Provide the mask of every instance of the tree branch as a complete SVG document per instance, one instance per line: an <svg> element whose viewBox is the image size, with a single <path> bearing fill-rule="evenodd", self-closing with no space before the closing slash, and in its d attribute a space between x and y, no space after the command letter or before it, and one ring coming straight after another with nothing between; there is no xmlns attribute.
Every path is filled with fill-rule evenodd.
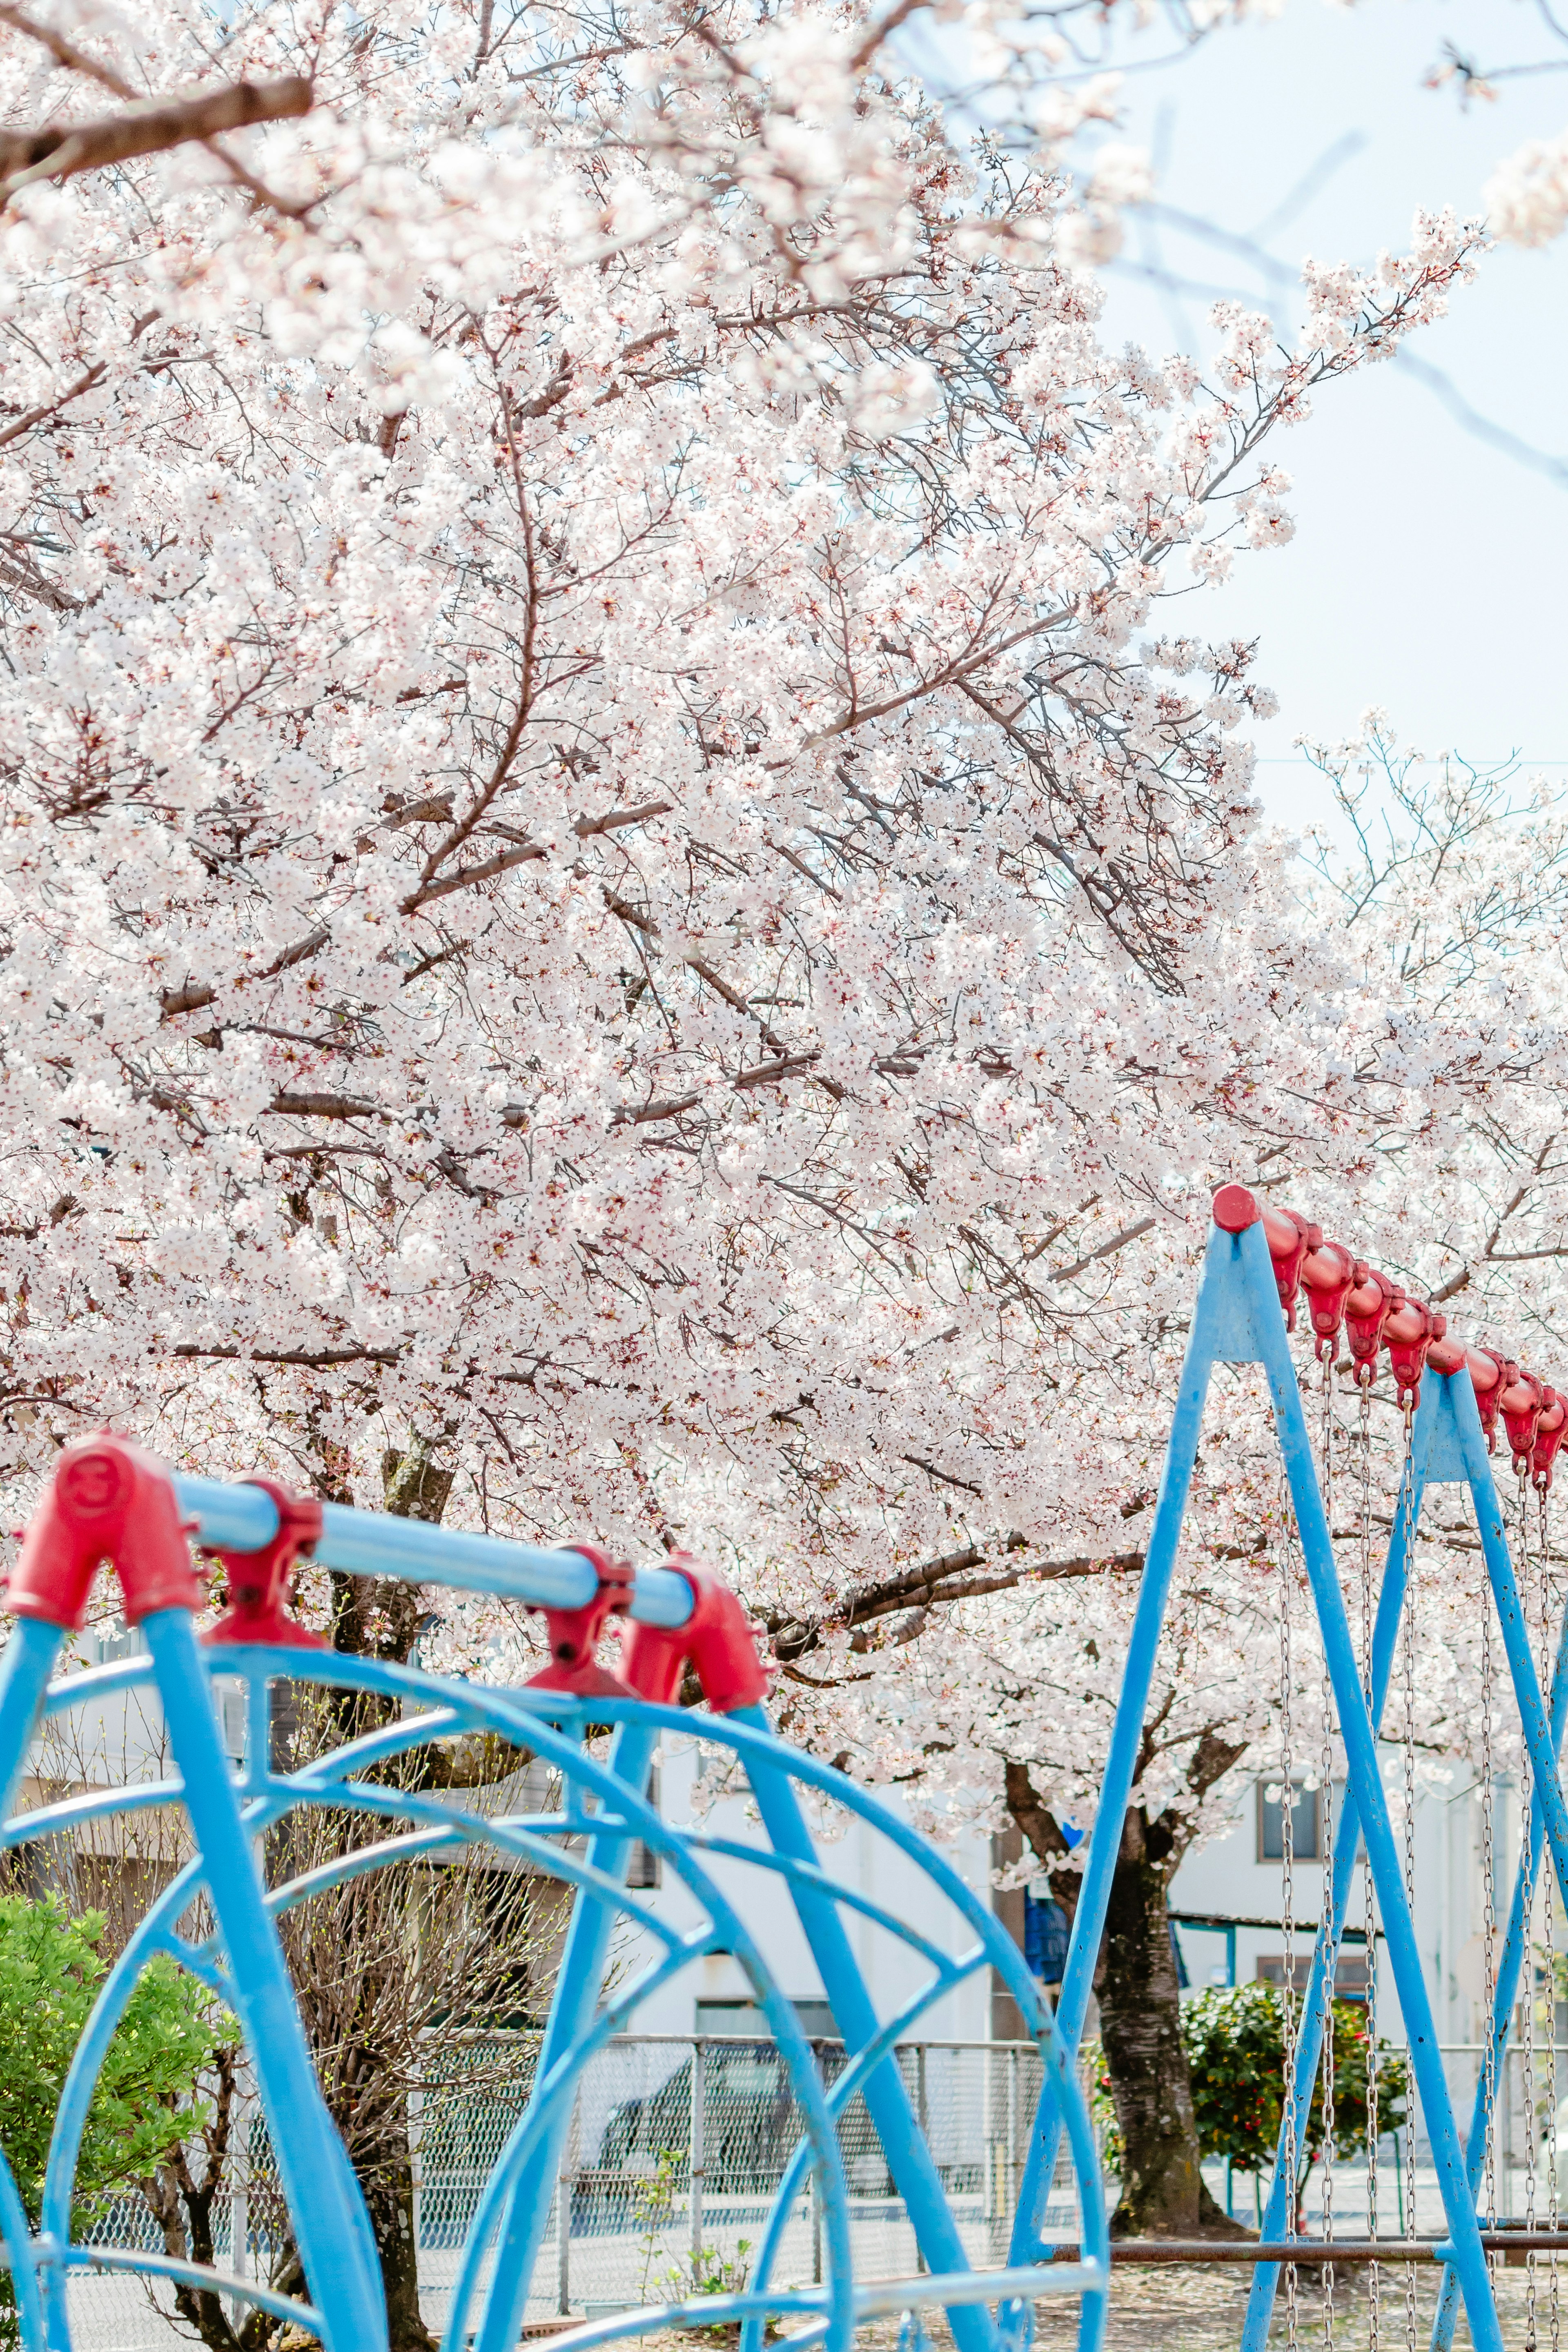
<svg viewBox="0 0 1568 2352"><path fill-rule="evenodd" d="M84 122L47 125L34 131L0 132L0 205L34 179L68 177L261 122L301 116L310 111L313 101L311 83L300 76L256 83L243 81L185 100L155 100L126 109L125 112Z"/></svg>

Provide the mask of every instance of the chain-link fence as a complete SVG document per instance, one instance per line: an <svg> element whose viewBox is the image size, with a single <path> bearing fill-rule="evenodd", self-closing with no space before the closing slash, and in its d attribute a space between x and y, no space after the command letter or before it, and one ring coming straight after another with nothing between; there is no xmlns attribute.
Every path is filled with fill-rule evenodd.
<svg viewBox="0 0 1568 2352"><path fill-rule="evenodd" d="M774 2046L764 2039L625 2035L591 2060L578 2089L527 2315L536 2325L567 2312L590 2316L740 2280L753 2257L803 2122ZM902 2045L895 2055L973 2263L1003 2262L1041 2074L1033 2044L929 2042ZM486 2090L465 2093L460 2065L410 2104L421 2306L434 2332L443 2330L466 2237L490 2171L530 2095L538 2054L537 2034L490 2036L473 2052ZM1488 2202L1500 2220L1568 2210L1568 2052L1537 2047L1528 2062L1516 2045L1500 2071ZM284 2213L268 2136L259 2112L240 2108L230 2166L211 2218L218 2266L268 2278L285 2243ZM907 2275L920 2265L912 2231L861 2099L851 2100L839 2123L858 2275ZM126 2276L76 2277L70 2290L79 2352L170 2352L169 2291ZM1428 2151L1418 2130L1416 2214L1404 2214L1404 2167L1392 2139L1382 2149L1382 2226L1439 2233L1442 2208ZM797 2284L822 2275L820 2218L809 2186L794 2201L774 2275ZM125 2195L107 2203L80 2236L103 2248L161 2251L162 2238L142 2199ZM1208 2162L1209 2187L1244 2222L1254 2223L1268 2186ZM1444 2049L1457 2110L1466 2124L1482 2055L1468 2045ZM1064 2162L1047 2210L1047 2235L1077 2236L1077 2203ZM1335 2212L1365 2211L1364 2162L1336 2167ZM815 2043L825 2080L836 2081L846 2063L840 2043ZM1321 2168L1316 2167L1305 2198L1307 2228L1321 2227Z"/></svg>
<svg viewBox="0 0 1568 2352"><path fill-rule="evenodd" d="M784 2066L771 2041L724 2037L620 2036L591 2060L579 2084L527 2315L534 2323L568 2312L593 2317L709 2286L735 2285L750 2268L803 2122ZM927 2042L901 2045L895 2056L972 2263L984 2267L1003 2262L1042 2071L1034 2044ZM489 2040L483 2049L485 2093L465 2096L459 2078L413 2100L411 2119L421 2305L433 2332L443 2330L467 2233L491 2169L530 2095L539 2038L521 2033ZM862 2100L852 2099L838 2123L858 2276L908 2275L920 2266L913 2233ZM218 2266L266 2278L283 2246L276 2170L262 2116L241 2109L225 2196L213 2210ZM78 2277L70 2289L79 2352L169 2352L169 2291L128 2277ZM822 2227L810 2186L795 2199L773 2276L795 2284L822 2276ZM158 2250L163 2242L142 2200L118 2199L83 2235L98 2245ZM1064 2239L1078 2234L1077 2201L1064 2162L1047 2217ZM823 2076L831 2084L846 2064L839 2042L815 2043Z"/></svg>

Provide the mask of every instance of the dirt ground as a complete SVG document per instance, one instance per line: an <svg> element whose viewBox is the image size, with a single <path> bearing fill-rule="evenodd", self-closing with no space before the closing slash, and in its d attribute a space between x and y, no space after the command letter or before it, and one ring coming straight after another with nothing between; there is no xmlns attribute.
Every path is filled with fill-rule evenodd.
<svg viewBox="0 0 1568 2352"><path fill-rule="evenodd" d="M1114 2272L1105 2352L1237 2352L1251 2271L1246 2267L1140 2270L1130 2266ZM1500 2313L1506 2352L1568 2352L1568 2257L1559 2275L1559 2327L1552 2327L1549 2275L1542 2267L1535 2281L1533 2329L1531 2323L1530 2280L1523 2269L1505 2269L1496 2276ZM1344 2273L1335 2281L1331 2337L1325 2331L1322 2291L1315 2276L1299 2286L1294 2344L1302 2352L1370 2352L1372 2335L1370 2300L1363 2273L1352 2283ZM1413 2327L1407 2320L1404 2272L1380 2273L1377 2341L1384 2352L1427 2352L1436 2300L1436 2273L1418 2273ZM1071 2352L1078 2340L1079 2310L1075 2301L1037 2305L1036 2344L1039 2352ZM867 2352L886 2352L897 2343L898 2329L890 2323L863 2332ZM1271 2352L1288 2352L1291 2338L1282 2291L1270 2337ZM944 2326L931 2326L932 2352L949 2352L951 2341ZM1470 2335L1461 2317L1455 2345L1468 2347Z"/></svg>

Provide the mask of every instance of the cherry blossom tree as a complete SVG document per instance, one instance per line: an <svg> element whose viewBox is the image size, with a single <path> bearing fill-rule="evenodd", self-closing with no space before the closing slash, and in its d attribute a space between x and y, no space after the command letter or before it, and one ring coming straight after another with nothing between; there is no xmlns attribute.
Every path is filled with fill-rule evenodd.
<svg viewBox="0 0 1568 2352"><path fill-rule="evenodd" d="M1309 1170L1349 1187L1490 1081L1496 1058L1436 1028L1407 1031L1297 903L1288 850L1258 836L1243 722L1266 706L1244 644L1209 645L1158 608L1289 534L1288 482L1262 446L1324 387L1437 315L1473 264L1475 231L1433 217L1372 272L1309 266L1300 342L1226 305L1209 370L1103 350L1084 261L1138 180L1127 157L1079 188L1063 146L1105 93L1040 83L1021 49L995 64L1035 91L1036 152L956 141L889 50L895 20L844 11L498 12L489 2L430 16L160 10L58 30L8 8L0 66L18 131L0 215L8 368L0 448L3 611L0 1049L5 1444L18 1505L61 1441L108 1418L213 1471L273 1468L331 1495L379 1499L384 1462L437 1465L455 1515L494 1528L710 1551L731 1568L775 1643L798 1731L879 1775L926 1774L935 1741L886 1664L952 1653L952 1604L987 1604L980 1643L1068 1579L1079 1631L1123 1608L1152 1473L1210 1181ZM950 1783L1006 1797L977 1694ZM448 1644L509 1671L505 1617L451 1610ZM323 1603L383 1648L407 1631L387 1601L340 1592ZM1246 1462L1219 1496L1241 1558L1257 1553L1257 1479ZM826 1672L868 1628L880 1645L868 1685Z"/></svg>
<svg viewBox="0 0 1568 2352"><path fill-rule="evenodd" d="M1568 1373L1568 1296L1563 1284L1564 995L1561 943L1567 809L1561 791L1404 756L1377 730L1317 757L1342 791L1347 843L1321 843L1300 876L1301 927L1341 940L1337 1055L1373 1082L1392 1049L1409 1085L1402 1102L1389 1091L1337 1166L1280 1132L1251 1148L1263 1183L1454 1317L1467 1338L1501 1347L1550 1381ZM1013 1824L1026 1843L1020 1872L1073 1912L1130 1633L1144 1519L1156 1484L1194 1280L1203 1203L1185 1234L1163 1225L1128 1246L1106 1303L1121 1339L1069 1391L1083 1483L1058 1506L1052 1558L975 1547L847 1597L836 1620L780 1629L794 1717L805 1737L837 1740L844 1768L901 1787L928 1829ZM1259 1375L1218 1367L1119 1860L1096 1988L1125 2151L1119 2228L1201 2233L1225 2225L1200 2181L1166 1897L1180 1860L1234 1815L1237 1769L1331 1782L1344 1766ZM1427 1497L1415 1576L1417 1675L1396 1679L1384 1723L1420 1782L1461 1760L1519 1774L1519 1729L1494 1643L1489 1690L1483 1569L1468 1503L1442 1486ZM1361 1413L1347 1360L1329 1370L1298 1350L1311 1426L1324 1432L1325 1480L1352 1628L1363 1649L1400 1471L1401 1420L1385 1381ZM1547 1678L1565 1598L1564 1546L1531 1495L1513 1505L1504 1450L1498 1466L1535 1649ZM1412 1793L1396 1765L1389 1795L1397 1811Z"/></svg>

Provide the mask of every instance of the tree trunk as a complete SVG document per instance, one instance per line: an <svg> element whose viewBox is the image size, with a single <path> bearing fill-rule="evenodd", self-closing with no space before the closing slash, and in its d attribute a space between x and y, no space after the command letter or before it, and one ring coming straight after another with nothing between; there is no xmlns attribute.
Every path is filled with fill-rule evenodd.
<svg viewBox="0 0 1568 2352"><path fill-rule="evenodd" d="M422 2318L419 2303L412 2158L408 2144L405 2105L400 2108L400 2147L389 2147L374 2178L363 2183L381 2268L386 2305L390 2352L434 2352L434 2341ZM389 2123L388 2138L397 2126Z"/></svg>
<svg viewBox="0 0 1568 2352"><path fill-rule="evenodd" d="M1167 1901L1168 1857L1150 1851L1162 1842L1136 1807L1129 1812L1114 1875L1097 1987L1104 2051L1122 2144L1121 2194L1110 2224L1112 2236L1239 2237L1248 2233L1226 2218L1202 2180L1188 2061L1181 2033L1180 1996Z"/></svg>

